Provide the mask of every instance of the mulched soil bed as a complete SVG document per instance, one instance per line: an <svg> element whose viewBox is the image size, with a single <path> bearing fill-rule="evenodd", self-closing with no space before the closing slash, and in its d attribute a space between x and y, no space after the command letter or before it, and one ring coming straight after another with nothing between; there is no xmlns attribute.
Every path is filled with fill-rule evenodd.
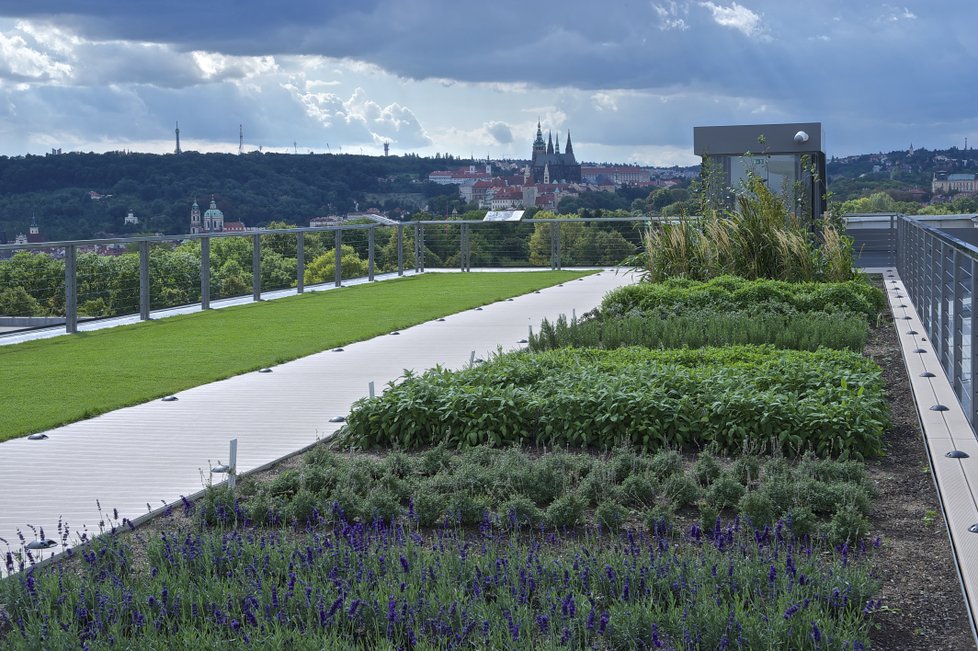
<svg viewBox="0 0 978 651"><path fill-rule="evenodd" d="M882 537L884 544L876 553L877 573L881 580L884 609L875 614L878 625L872 634L873 648L887 650L968 650L976 647L926 451L924 441L894 324L889 320L872 331L865 353L882 367L892 410L893 429L886 435L886 456L868 462L868 471L877 489L872 520L874 532Z"/></svg>

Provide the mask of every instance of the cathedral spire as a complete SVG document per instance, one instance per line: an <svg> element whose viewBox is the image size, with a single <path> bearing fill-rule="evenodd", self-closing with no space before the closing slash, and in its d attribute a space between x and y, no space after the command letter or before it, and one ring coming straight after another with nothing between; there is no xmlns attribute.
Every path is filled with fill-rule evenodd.
<svg viewBox="0 0 978 651"><path fill-rule="evenodd" d="M570 132L568 131L565 142L565 155L573 156L573 151Z"/></svg>
<svg viewBox="0 0 978 651"><path fill-rule="evenodd" d="M554 149L553 145L552 132L548 132L547 153L548 154L554 154Z"/></svg>
<svg viewBox="0 0 978 651"><path fill-rule="evenodd" d="M559 155L560 153L559 135L559 131L558 131L556 136L555 143L555 151L554 153Z"/></svg>

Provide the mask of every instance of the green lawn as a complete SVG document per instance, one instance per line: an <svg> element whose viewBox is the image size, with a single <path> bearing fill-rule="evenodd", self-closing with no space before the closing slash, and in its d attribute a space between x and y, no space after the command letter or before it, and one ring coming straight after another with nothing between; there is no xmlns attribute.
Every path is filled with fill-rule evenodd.
<svg viewBox="0 0 978 651"><path fill-rule="evenodd" d="M0 347L0 441L61 425L228 377L361 340L583 276L590 272L516 272L510 273L431 274L174 317L122 327Z"/></svg>

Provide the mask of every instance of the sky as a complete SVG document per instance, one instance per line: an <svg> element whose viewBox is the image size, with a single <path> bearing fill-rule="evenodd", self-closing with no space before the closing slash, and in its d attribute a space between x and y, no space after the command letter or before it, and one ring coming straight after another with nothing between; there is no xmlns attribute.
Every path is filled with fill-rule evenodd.
<svg viewBox="0 0 978 651"><path fill-rule="evenodd" d="M178 121L183 150L238 152L240 125L245 151L380 154L388 141L391 153L528 159L538 121L563 144L569 131L578 160L668 166L698 163L692 152L693 126L821 121L828 155L836 156L919 147L944 148L978 142L978 12L974 0L925 0L892 4L867 0L618 0L614 2L571 0L450 0L126 0L0 0L0 155L42 154L51 150L172 152Z"/></svg>

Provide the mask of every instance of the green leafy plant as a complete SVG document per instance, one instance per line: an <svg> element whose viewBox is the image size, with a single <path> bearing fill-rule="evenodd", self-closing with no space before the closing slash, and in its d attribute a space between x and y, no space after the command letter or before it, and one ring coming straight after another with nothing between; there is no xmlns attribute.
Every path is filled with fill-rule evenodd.
<svg viewBox="0 0 978 651"><path fill-rule="evenodd" d="M415 449L435 445L459 447L524 444L611 448L625 444L645 451L715 444L722 451L763 450L799 454L809 449L821 457L848 455L857 458L880 454L882 434L889 421L880 369L873 361L847 351L788 351L765 346L735 346L719 348L662 350L626 348L612 350L560 349L537 354L509 352L475 368L455 372L437 368L420 375L409 375L376 398L356 402L340 442L361 448L388 447ZM446 451L436 448L426 453L421 463L422 474L433 474L443 467Z"/></svg>

